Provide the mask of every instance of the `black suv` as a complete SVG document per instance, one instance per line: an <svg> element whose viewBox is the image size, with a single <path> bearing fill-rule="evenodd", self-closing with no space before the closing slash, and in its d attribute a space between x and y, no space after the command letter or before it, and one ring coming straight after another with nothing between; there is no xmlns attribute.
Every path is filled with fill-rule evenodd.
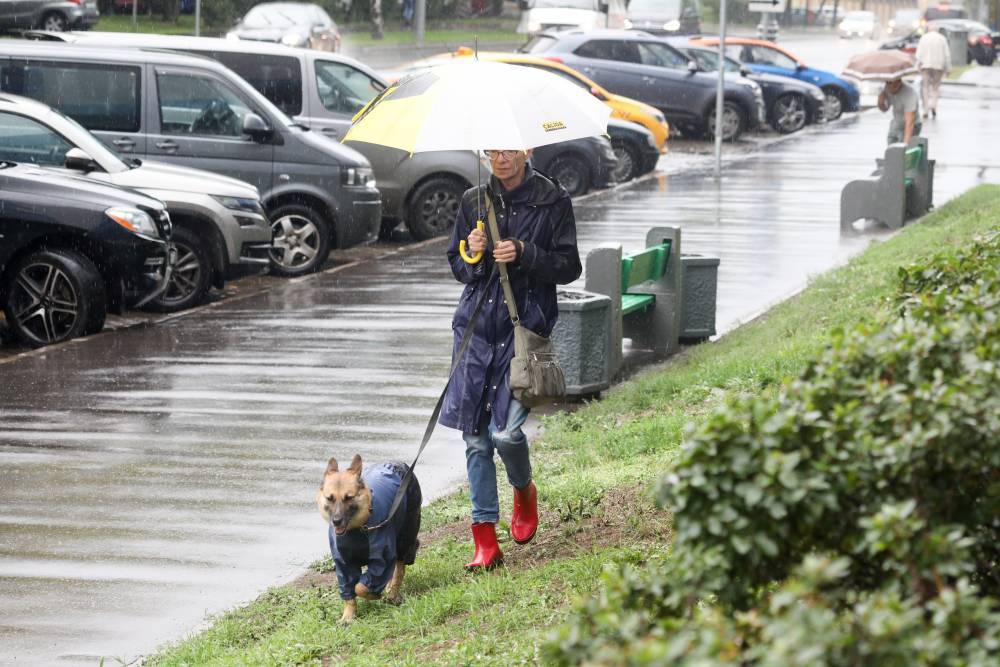
<svg viewBox="0 0 1000 667"><path fill-rule="evenodd" d="M164 205L160 201L135 192L27 165L0 162L0 299L8 326L17 338L34 348L101 331L108 310L122 311L127 291L145 293L139 304L152 300L166 287L170 272L166 248L172 226ZM67 155L67 163L74 159L72 152Z"/></svg>

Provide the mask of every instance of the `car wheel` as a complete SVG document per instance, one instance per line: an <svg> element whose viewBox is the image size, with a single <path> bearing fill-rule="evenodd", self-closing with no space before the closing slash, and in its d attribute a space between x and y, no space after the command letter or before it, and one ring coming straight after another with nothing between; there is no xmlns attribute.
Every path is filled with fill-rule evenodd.
<svg viewBox="0 0 1000 667"><path fill-rule="evenodd" d="M736 141L742 135L745 125L745 120L743 112L737 104L729 101L724 102L722 121L722 139L725 141ZM711 137L715 136L716 115L714 105L713 108L709 113L706 123L708 129L708 133Z"/></svg>
<svg viewBox="0 0 1000 667"><path fill-rule="evenodd" d="M585 194L590 189L590 174L588 166L584 160L577 156L568 154L558 156L549 163L547 172L563 186L571 196L577 196Z"/></svg>
<svg viewBox="0 0 1000 667"><path fill-rule="evenodd" d="M204 302L212 283L213 271L210 255L206 247L206 240L197 235L194 230L179 226L174 228L170 241L172 258L174 265L168 285L162 294L148 303L144 308L160 312L175 312L199 305Z"/></svg>
<svg viewBox="0 0 1000 667"><path fill-rule="evenodd" d="M7 288L3 306L8 325L18 339L33 347L39 347L71 339L89 332L99 331L103 326L106 313L106 294L103 279L91 261L83 255L71 250L43 250L32 254L17 263L12 272L12 282Z"/></svg>
<svg viewBox="0 0 1000 667"><path fill-rule="evenodd" d="M614 177L616 181L620 183L632 180L640 174L641 168L641 156L638 150L632 142L619 138L612 138L611 143L618 161L618 165L614 171Z"/></svg>
<svg viewBox="0 0 1000 667"><path fill-rule="evenodd" d="M59 12L49 12L41 19L41 28L46 31L55 32L63 32L67 30L68 24L65 16Z"/></svg>
<svg viewBox="0 0 1000 667"><path fill-rule="evenodd" d="M320 214L310 207L298 204L287 204L278 207L270 212L273 234L273 248L271 252L271 273L289 277L307 274L320 268L328 256L331 242L330 225Z"/></svg>
<svg viewBox="0 0 1000 667"><path fill-rule="evenodd" d="M778 97L772 106L770 123L777 132L784 134L795 132L805 126L807 120L806 101L803 96L793 93L787 93Z"/></svg>
<svg viewBox="0 0 1000 667"><path fill-rule="evenodd" d="M406 225L412 237L416 240L420 241L447 234L454 224L458 213L462 197L466 189L463 183L454 178L445 176L436 176L423 181L408 197L409 204L407 210Z"/></svg>
<svg viewBox="0 0 1000 667"><path fill-rule="evenodd" d="M843 112L843 102L840 94L835 88L825 88L823 91L825 95L825 110L827 121L832 121L840 118Z"/></svg>

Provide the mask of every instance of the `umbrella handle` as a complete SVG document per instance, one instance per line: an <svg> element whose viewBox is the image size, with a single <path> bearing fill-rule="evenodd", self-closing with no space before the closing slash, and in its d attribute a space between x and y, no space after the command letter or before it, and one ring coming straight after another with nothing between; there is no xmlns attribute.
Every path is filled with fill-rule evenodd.
<svg viewBox="0 0 1000 667"><path fill-rule="evenodd" d="M476 254L471 256L466 253L466 241L461 239L459 246L460 257L469 264L477 264L482 259L483 253L482 251L477 252ZM484 231L484 224L481 220L477 222L477 230Z"/></svg>

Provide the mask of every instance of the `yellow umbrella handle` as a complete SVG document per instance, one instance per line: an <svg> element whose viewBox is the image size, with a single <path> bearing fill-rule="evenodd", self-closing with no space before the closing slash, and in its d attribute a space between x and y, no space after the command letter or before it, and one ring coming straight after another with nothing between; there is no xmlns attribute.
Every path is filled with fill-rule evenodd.
<svg viewBox="0 0 1000 667"><path fill-rule="evenodd" d="M476 254L471 256L466 253L466 241L461 239L459 247L460 255L464 261L470 264L476 264L482 259L483 253L482 251L477 252ZM477 222L477 230L484 231L484 224L481 220Z"/></svg>

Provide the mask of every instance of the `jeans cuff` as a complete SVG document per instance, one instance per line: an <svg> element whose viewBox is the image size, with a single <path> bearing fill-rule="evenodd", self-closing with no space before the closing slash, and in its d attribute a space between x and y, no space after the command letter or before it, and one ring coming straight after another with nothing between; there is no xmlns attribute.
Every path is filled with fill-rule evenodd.
<svg viewBox="0 0 1000 667"><path fill-rule="evenodd" d="M472 521L474 524L479 523L491 523L495 524L499 523L499 513L481 514L473 512L472 517Z"/></svg>

